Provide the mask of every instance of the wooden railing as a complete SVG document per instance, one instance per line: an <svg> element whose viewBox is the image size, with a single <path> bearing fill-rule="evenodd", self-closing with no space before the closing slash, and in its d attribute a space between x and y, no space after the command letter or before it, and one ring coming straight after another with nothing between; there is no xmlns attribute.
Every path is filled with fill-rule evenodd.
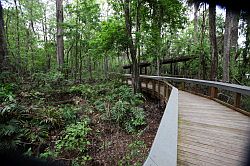
<svg viewBox="0 0 250 166"><path fill-rule="evenodd" d="M166 103L170 95L171 91L174 86L173 86L167 82L163 80L159 80L152 78L140 77L141 86L141 90L145 92L149 93L153 96L158 98ZM125 80L124 81L128 84L132 84L132 80L130 75L124 75Z"/></svg>
<svg viewBox="0 0 250 166"><path fill-rule="evenodd" d="M241 103L242 95L246 95L250 101L250 87L246 86L239 85L226 83L213 81L204 80L192 79L184 78L170 77L156 76L152 76L142 75L143 78L153 78L157 80L162 80L167 81L174 85L175 84L181 90L189 91L190 92L207 97L218 102L238 111L245 114L249 116L250 114L249 112L245 111L240 108ZM219 100L218 95L218 94L222 94L224 93L219 93L219 91L224 91L222 90L234 93L234 102L232 103L227 103L224 101ZM188 84L199 85L209 87L207 88L208 92L205 95L195 90L186 89Z"/></svg>
<svg viewBox="0 0 250 166"><path fill-rule="evenodd" d="M141 76L140 78L142 90L150 93L156 97L166 102L165 110L163 115L153 143L148 156L143 166L160 166L158 165L177 166L177 152L178 130L178 89L163 80ZM124 82L131 85L132 84L131 75L124 75Z"/></svg>

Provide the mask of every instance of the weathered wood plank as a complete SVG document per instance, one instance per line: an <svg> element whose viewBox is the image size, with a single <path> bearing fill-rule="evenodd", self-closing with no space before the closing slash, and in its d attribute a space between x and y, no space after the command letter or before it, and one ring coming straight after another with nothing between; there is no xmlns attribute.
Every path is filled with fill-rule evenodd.
<svg viewBox="0 0 250 166"><path fill-rule="evenodd" d="M250 118L242 114L228 108L214 101L191 94L183 91L179 91L179 124L178 147L178 165L213 165L222 166L226 165L228 166L233 165L239 166L244 165L246 158L248 147L247 147L250 139L249 135L250 129Z"/></svg>

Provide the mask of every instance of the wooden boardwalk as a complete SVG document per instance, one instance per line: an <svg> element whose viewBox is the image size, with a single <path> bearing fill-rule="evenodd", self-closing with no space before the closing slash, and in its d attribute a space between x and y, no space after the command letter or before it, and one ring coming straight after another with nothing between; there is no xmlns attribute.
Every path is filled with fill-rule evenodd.
<svg viewBox="0 0 250 166"><path fill-rule="evenodd" d="M250 149L250 117L229 108L212 100L179 90L178 93L178 110L179 114L178 125L177 161L177 166L191 166L195 165L200 166L246 166L247 158L249 157L247 153ZM157 150L151 152L156 152L148 155L152 162L146 162L143 166L165 166L164 161L170 161L166 159L161 160L163 155L166 158L166 153L160 154L158 153L163 149L170 149L162 143L167 140L157 139L153 143L155 143L160 145ZM158 88L157 83L155 86L156 93L160 93L162 96L164 92L163 87ZM148 83L147 89L153 89L152 83ZM142 87L146 88L146 84L142 82ZM167 127L159 129L164 131ZM157 133L162 133L162 131L157 131Z"/></svg>
<svg viewBox="0 0 250 166"><path fill-rule="evenodd" d="M246 154L250 141L250 119L249 117L237 112L214 101L188 93L183 91L179 91L179 118L178 141L178 165L196 165L200 166L204 165L219 166L240 166L245 164L247 156Z"/></svg>

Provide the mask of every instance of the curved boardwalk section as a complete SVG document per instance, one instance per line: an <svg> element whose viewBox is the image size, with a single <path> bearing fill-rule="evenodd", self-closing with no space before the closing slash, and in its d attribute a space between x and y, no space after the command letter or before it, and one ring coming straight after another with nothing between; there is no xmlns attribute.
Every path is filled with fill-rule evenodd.
<svg viewBox="0 0 250 166"><path fill-rule="evenodd" d="M179 113L178 148L178 165L192 165L231 166L238 166L245 165L250 138L250 118L242 114L211 100L188 93L187 92L179 91Z"/></svg>

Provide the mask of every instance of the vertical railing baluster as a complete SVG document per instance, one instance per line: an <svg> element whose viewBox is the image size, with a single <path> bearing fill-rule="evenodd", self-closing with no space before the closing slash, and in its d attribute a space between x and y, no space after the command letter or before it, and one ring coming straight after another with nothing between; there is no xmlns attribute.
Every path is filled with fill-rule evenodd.
<svg viewBox="0 0 250 166"><path fill-rule="evenodd" d="M241 95L240 93L236 93L235 96L234 105L237 109L238 108L240 107Z"/></svg>

